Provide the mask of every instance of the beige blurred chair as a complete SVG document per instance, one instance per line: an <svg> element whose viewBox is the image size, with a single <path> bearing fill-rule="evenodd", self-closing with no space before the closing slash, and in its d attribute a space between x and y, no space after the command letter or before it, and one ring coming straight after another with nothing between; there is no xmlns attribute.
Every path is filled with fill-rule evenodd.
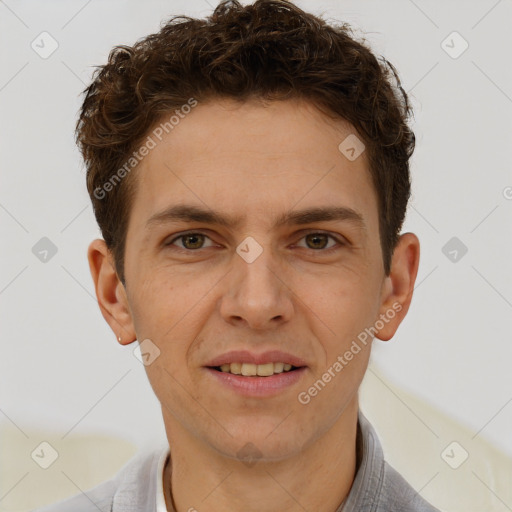
<svg viewBox="0 0 512 512"><path fill-rule="evenodd" d="M381 441L386 459L427 500L444 512L510 512L512 508L512 460L483 439L416 397L392 385L372 361L360 390L360 407L375 429ZM5 421L0 424L0 512L26 512L88 489L112 476L138 451L136 446L125 441L102 435L81 436L71 434L62 441L61 433L35 430L27 431L28 439L9 423ZM42 441L49 442L59 453L59 458L46 470L39 467L30 456L34 449Z"/></svg>
<svg viewBox="0 0 512 512"><path fill-rule="evenodd" d="M391 384L372 362L359 390L360 408L374 427L381 442L385 458L425 499L444 512L512 512L512 457L507 456L483 438L417 397Z"/></svg>
<svg viewBox="0 0 512 512"><path fill-rule="evenodd" d="M137 452L137 446L117 438L97 434L83 435L71 434L62 440L62 433L48 430L23 429L28 439L13 425L3 422L0 426L0 512L27 512L86 490L111 477ZM41 453L41 449L52 456L51 449L44 446L34 452L41 442L48 442L58 453L58 457L53 464L46 469L39 466L35 461Z"/></svg>

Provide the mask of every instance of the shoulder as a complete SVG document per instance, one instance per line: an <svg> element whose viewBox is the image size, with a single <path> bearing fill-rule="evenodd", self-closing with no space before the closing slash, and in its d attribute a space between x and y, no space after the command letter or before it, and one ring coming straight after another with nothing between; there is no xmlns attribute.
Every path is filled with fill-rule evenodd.
<svg viewBox="0 0 512 512"><path fill-rule="evenodd" d="M384 460L383 469L383 474L381 492L377 510L401 510L409 512L441 512L428 502L405 480L401 474Z"/></svg>
<svg viewBox="0 0 512 512"><path fill-rule="evenodd" d="M361 452L361 463L347 501L347 512L357 511L392 512L441 512L425 500L405 479L398 471L385 460L383 450L378 436L375 430L363 413L359 409L358 422L359 426L357 444Z"/></svg>
<svg viewBox="0 0 512 512"><path fill-rule="evenodd" d="M82 493L80 493L58 502L35 510L32 512L98 512L98 510L102 512L111 512L112 508L113 498L117 489L116 477L100 484L93 488Z"/></svg>
<svg viewBox="0 0 512 512"><path fill-rule="evenodd" d="M35 510L31 512L111 512L119 510L133 510L129 505L141 506L145 508L155 500L157 480L156 469L162 454L162 447L148 451L140 452L130 459L119 471L114 477L96 486L53 504Z"/></svg>

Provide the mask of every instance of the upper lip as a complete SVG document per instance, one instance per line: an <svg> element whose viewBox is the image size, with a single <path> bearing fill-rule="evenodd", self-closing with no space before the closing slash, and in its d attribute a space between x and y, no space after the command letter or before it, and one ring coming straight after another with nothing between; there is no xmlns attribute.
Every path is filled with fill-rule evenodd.
<svg viewBox="0 0 512 512"><path fill-rule="evenodd" d="M205 366L214 367L220 366L224 364L237 363L242 363L263 364L272 362L275 363L281 362L291 364L292 366L299 367L306 366L305 361L298 357L279 350L272 350L260 353L260 354L253 353L246 350L239 350L235 351L230 351L216 357L208 362Z"/></svg>

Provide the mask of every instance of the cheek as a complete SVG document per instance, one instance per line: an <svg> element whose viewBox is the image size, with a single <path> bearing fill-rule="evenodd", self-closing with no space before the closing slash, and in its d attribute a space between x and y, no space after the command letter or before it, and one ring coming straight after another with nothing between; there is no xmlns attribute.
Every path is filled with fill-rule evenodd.
<svg viewBox="0 0 512 512"><path fill-rule="evenodd" d="M373 325L378 315L380 302L378 282L370 276L365 276L359 273L345 272L316 281L317 287L309 286L310 294L307 303L310 309L305 308L305 313L311 322L310 328L315 334L321 345L323 355L319 359L320 365L313 370L317 377L329 369L337 376L329 387L333 390L339 386L348 390L359 382L363 375L369 360L372 337L366 330Z"/></svg>
<svg viewBox="0 0 512 512"><path fill-rule="evenodd" d="M350 332L352 328L365 327L367 322L373 321L379 309L380 301L380 291L379 282L368 272L363 269L356 272L351 271L333 272L321 277L310 277L302 281L301 290L297 295L310 305L312 311L318 315L319 320L321 320L336 333L340 334Z"/></svg>
<svg viewBox="0 0 512 512"><path fill-rule="evenodd" d="M188 297L193 294L189 287L183 286L181 280L169 272L158 271L150 266L150 271L138 275L131 293L130 302L137 334L146 337L160 337L185 315L190 307Z"/></svg>
<svg viewBox="0 0 512 512"><path fill-rule="evenodd" d="M185 376L190 357L189 351L195 352L201 345L201 341L198 337L204 323L212 314L212 304L207 299L208 291L212 289L218 279L201 278L197 273L184 275L173 272L168 269L155 269L144 278L142 276L138 282L138 287L135 291L132 310L135 329L139 341L148 338L158 346L160 353L157 361L162 370L157 374L148 367L148 376L154 379L166 378L165 368L174 375Z"/></svg>

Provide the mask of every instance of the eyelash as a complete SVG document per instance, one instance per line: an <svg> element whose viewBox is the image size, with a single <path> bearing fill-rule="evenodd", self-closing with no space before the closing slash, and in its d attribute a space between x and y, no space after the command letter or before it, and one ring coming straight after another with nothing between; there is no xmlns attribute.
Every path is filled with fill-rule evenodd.
<svg viewBox="0 0 512 512"><path fill-rule="evenodd" d="M341 240L330 233L326 232L318 231L311 231L303 235L300 240L301 240L307 236L317 234L326 235L330 238L337 242L339 244L327 249L308 249L311 251L318 253L330 253L335 250L339 249L341 246L348 245ZM209 236L199 231L191 231L180 234L168 242L164 243L164 247L171 247L175 241L176 241L190 235L202 235L211 240ZM204 248L194 249L187 249L176 246L172 248L180 252L191 253L200 251L202 249L207 249L208 247Z"/></svg>

